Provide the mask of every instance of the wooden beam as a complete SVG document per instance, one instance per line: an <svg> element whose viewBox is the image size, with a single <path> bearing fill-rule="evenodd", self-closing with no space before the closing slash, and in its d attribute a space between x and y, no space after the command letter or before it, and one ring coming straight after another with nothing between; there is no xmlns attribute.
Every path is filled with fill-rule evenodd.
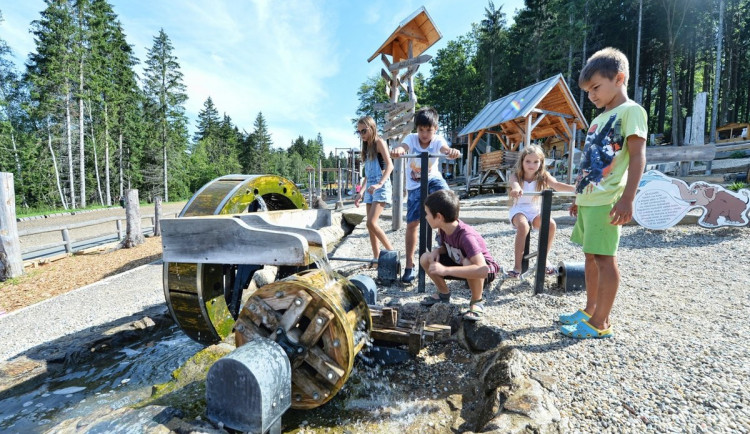
<svg viewBox="0 0 750 434"><path fill-rule="evenodd" d="M407 71L399 78L402 82L407 80L419 69L419 65L413 65L408 67Z"/></svg>
<svg viewBox="0 0 750 434"><path fill-rule="evenodd" d="M386 70L381 68L381 77L385 79L387 83L388 82L391 82L391 78L387 71Z"/></svg>
<svg viewBox="0 0 750 434"><path fill-rule="evenodd" d="M646 146L646 160L647 164L652 164L670 162L693 161L706 161L713 160L718 149L714 146L710 145L705 145L701 146Z"/></svg>
<svg viewBox="0 0 750 434"><path fill-rule="evenodd" d="M474 150L480 139L484 134L486 130L482 129L477 134L477 135L472 142L470 137L470 146L468 151L469 153L469 159L471 153Z"/></svg>
<svg viewBox="0 0 750 434"><path fill-rule="evenodd" d="M411 108L415 106L413 101L406 101L404 102L399 102L377 103L373 104L373 110L380 110L391 111Z"/></svg>
<svg viewBox="0 0 750 434"><path fill-rule="evenodd" d="M385 64L386 68L388 68L391 66L391 62L390 62L385 54L381 54L381 59L384 64Z"/></svg>
<svg viewBox="0 0 750 434"><path fill-rule="evenodd" d="M415 58L408 58L400 62L393 63L388 69L391 71L398 71L399 69L414 65L425 63L432 59L432 56L428 55L421 55Z"/></svg>
<svg viewBox="0 0 750 434"><path fill-rule="evenodd" d="M575 118L571 115L570 115L553 111L546 110L535 108L531 110L533 112L541 114L547 114L567 119L570 119Z"/></svg>
<svg viewBox="0 0 750 434"><path fill-rule="evenodd" d="M419 42L427 44L429 42L423 34L418 33L411 29L405 27L398 30L398 34L402 35L407 38L411 40L415 40Z"/></svg>

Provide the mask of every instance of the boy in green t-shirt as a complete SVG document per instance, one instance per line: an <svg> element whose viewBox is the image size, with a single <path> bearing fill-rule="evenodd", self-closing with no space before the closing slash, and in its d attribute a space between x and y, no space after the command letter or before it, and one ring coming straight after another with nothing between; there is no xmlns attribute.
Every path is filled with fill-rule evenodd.
<svg viewBox="0 0 750 434"><path fill-rule="evenodd" d="M628 60L622 52L613 48L605 48L592 55L579 75L579 86L586 91L591 102L605 110L593 120L587 134L579 174L576 180L576 200L570 211L577 219L571 237L572 242L582 245L585 256L586 307L574 313L560 316L562 334L575 338L607 338L613 336L609 317L619 285L620 277L616 256L620 238L620 227L631 220L635 195L645 166L645 142L647 135L647 118L645 110L627 97L627 85L629 74Z"/></svg>

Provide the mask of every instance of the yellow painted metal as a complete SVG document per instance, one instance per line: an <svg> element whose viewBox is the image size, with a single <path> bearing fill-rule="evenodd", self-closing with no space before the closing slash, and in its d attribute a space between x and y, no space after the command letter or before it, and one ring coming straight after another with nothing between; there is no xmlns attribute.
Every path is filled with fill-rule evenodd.
<svg viewBox="0 0 750 434"><path fill-rule="evenodd" d="M165 298L171 314L181 329L194 340L208 345L219 342L230 334L234 323L234 318L228 307L228 298L233 290L232 285L237 268L234 264L209 264L169 263L165 262L163 274ZM305 199L299 190L290 180L274 175L229 175L212 180L194 194L180 213L179 217L231 214L269 210L306 209Z"/></svg>

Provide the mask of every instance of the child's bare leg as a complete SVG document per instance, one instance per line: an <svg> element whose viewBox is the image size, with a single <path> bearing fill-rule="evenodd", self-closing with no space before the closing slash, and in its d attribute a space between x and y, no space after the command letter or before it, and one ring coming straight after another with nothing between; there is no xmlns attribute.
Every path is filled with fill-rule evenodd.
<svg viewBox="0 0 750 434"><path fill-rule="evenodd" d="M587 298L586 303L585 312L591 315L595 312L597 305L599 282L599 271L596 260L596 255L592 254L585 254L585 281Z"/></svg>
<svg viewBox="0 0 750 434"><path fill-rule="evenodd" d="M406 252L406 268L414 268L414 256L416 249L416 242L418 234L419 221L414 221L407 224L405 236Z"/></svg>
<svg viewBox="0 0 750 434"><path fill-rule="evenodd" d="M471 301L477 301L483 299L483 292L484 278L476 278L472 279L466 279L471 292ZM471 265L471 263L468 259L464 258L463 263L464 266Z"/></svg>
<svg viewBox="0 0 750 434"><path fill-rule="evenodd" d="M513 223L516 228L516 232L514 248L514 270L520 273L522 270L522 263L526 238L530 230L529 223L525 215L519 213L514 216L512 220Z"/></svg>
<svg viewBox="0 0 750 434"><path fill-rule="evenodd" d="M445 281L444 277L437 275L433 275L429 273L430 260L432 260L430 252L425 252L420 258L420 263L421 267L425 270L426 275L433 281L436 286L438 292L444 294L449 294L449 290ZM437 299L436 294L432 297Z"/></svg>
<svg viewBox="0 0 750 434"><path fill-rule="evenodd" d="M379 256L379 248L378 241L380 241L385 249L389 250L393 250L392 246L389 241L385 233L378 223L379 216L384 208L384 203L380 202L375 202L367 205L367 226L370 238L371 245L373 252L373 256L376 260Z"/></svg>
<svg viewBox="0 0 750 434"><path fill-rule="evenodd" d="M595 310L592 313L592 317L587 321L594 327L601 330L609 328L610 324L609 319L609 315L613 306L617 291L619 286L620 276L619 270L615 256L594 255L598 270L598 287ZM588 284L588 278L586 283Z"/></svg>

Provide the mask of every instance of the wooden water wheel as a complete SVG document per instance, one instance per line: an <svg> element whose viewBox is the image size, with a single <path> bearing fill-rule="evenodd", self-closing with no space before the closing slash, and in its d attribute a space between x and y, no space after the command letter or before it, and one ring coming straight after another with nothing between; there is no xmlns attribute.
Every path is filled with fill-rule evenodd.
<svg viewBox="0 0 750 434"><path fill-rule="evenodd" d="M289 357L292 368L292 408L309 409L317 407L329 401L342 387L351 373L355 357L366 342L372 326L369 310L360 290L347 279L333 276L322 269L312 269L266 285L258 289L245 303L235 325L235 339L237 348L258 336L272 339L283 348Z"/></svg>
<svg viewBox="0 0 750 434"><path fill-rule="evenodd" d="M193 339L204 344L212 344L220 341L230 334L239 309L242 292L255 271L262 267L255 265L183 263L165 263L163 267L164 292L169 311L180 328ZM271 175L227 175L209 182L193 195L178 217L236 214L269 210L307 209L304 197L292 182L282 177Z"/></svg>

